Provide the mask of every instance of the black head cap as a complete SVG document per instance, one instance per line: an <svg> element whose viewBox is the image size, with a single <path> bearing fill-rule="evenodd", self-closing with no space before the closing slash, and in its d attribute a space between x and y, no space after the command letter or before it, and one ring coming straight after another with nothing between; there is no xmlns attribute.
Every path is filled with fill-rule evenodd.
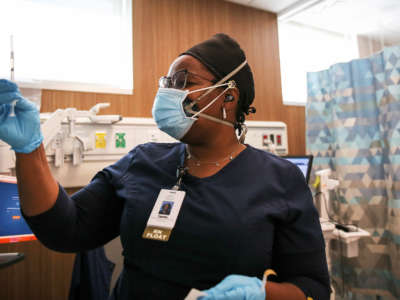
<svg viewBox="0 0 400 300"><path fill-rule="evenodd" d="M181 54L182 55L190 55L197 59L215 76L218 81L231 72L246 60L246 57L244 52L236 41L227 35L220 32L209 39L198 44ZM250 106L254 99L254 82L252 72L249 65L247 63L242 69L231 78L235 81L240 93L239 102L239 108L237 117L239 122L243 121L239 115L247 114Z"/></svg>

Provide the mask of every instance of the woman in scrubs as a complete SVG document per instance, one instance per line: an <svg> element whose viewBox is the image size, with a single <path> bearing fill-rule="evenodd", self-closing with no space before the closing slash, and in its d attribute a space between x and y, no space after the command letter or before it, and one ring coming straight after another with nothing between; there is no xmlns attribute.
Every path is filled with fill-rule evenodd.
<svg viewBox="0 0 400 300"><path fill-rule="evenodd" d="M184 299L192 288L204 291L203 299L303 300L309 297L321 300L329 299L330 292L324 245L318 214L313 204L312 197L303 176L297 167L278 157L245 144L245 116L256 111L251 105L254 98L253 76L244 52L236 41L224 34L218 34L182 53L171 65L168 74L160 79L158 92L155 98L152 112L159 129L180 141L176 143L149 143L137 146L119 161L99 172L88 185L70 197L53 177L48 166L40 132L39 114L34 105L22 97L15 83L0 79L0 138L11 145L16 152L18 184L23 215L37 237L46 246L57 251L76 252L100 247L120 234L123 247L124 267L113 293L114 299ZM273 269L278 276L269 277L267 282L261 280L266 269ZM11 104L16 98L15 117L10 114ZM168 202L170 212L165 215L161 209Z"/></svg>

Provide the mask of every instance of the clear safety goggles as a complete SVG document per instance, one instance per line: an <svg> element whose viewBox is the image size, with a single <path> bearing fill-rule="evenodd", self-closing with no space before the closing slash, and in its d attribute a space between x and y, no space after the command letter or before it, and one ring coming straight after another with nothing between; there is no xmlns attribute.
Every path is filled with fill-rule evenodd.
<svg viewBox="0 0 400 300"><path fill-rule="evenodd" d="M168 88L181 89L179 90L185 89L185 88L187 84L189 75L200 78L209 82L216 83L216 80L212 80L191 72L185 69L176 72L171 76L164 76L159 79L159 87L164 88Z"/></svg>

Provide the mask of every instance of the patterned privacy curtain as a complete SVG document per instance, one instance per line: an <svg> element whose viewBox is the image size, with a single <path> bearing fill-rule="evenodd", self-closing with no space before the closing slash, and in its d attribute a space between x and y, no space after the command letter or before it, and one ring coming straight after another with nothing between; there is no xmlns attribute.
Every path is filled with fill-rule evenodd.
<svg viewBox="0 0 400 300"><path fill-rule="evenodd" d="M308 74L308 101L306 110L307 134L307 152L314 155L314 171L327 168L332 169L332 177L341 181L336 193L331 193L331 217L342 224L355 224L369 232L372 236L359 239L359 256L354 258L345 258L338 247L332 254L332 267L331 274L338 299L400 299L400 45L386 49L371 57L334 65L327 70Z"/></svg>

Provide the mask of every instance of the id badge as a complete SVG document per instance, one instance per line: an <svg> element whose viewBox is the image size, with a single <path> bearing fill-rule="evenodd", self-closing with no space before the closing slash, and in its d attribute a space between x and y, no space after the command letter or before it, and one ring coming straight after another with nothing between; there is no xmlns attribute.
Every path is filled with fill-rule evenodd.
<svg viewBox="0 0 400 300"><path fill-rule="evenodd" d="M162 189L159 194L146 225L146 227L143 233L142 238L163 241L165 242L168 241L175 224L181 208L181 206L185 196L185 192L177 190Z"/></svg>

